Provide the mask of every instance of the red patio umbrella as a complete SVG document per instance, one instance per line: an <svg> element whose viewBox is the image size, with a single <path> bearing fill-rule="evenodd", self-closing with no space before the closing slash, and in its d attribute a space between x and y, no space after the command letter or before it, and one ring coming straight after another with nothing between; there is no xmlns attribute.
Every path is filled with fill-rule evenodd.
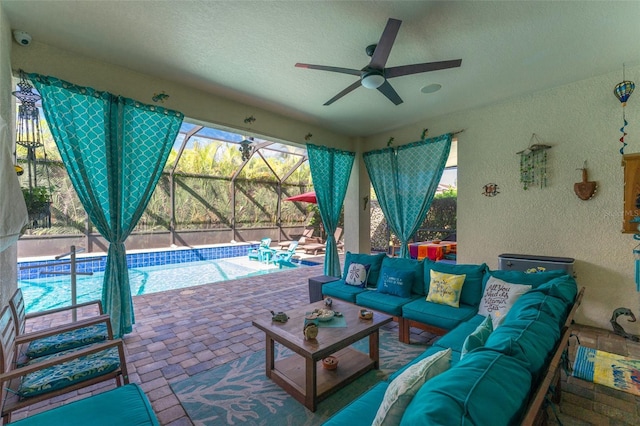
<svg viewBox="0 0 640 426"><path fill-rule="evenodd" d="M309 192L289 197L284 200L287 201L291 201L306 202L310 203L317 204L317 200L316 195L314 191L310 192Z"/></svg>

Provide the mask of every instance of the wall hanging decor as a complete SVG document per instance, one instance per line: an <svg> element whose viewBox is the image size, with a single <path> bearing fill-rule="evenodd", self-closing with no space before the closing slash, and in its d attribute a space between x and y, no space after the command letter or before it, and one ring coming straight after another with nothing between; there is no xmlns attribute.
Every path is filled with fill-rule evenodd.
<svg viewBox="0 0 640 426"><path fill-rule="evenodd" d="M163 90L161 93L154 93L154 95L152 97L152 101L158 103L156 102L164 103L165 100L169 98L170 95L166 94Z"/></svg>
<svg viewBox="0 0 640 426"><path fill-rule="evenodd" d="M595 194L597 190L597 183L594 181L588 181L587 163L585 159L583 168L576 170L582 170L582 181L574 184L574 191L579 198L583 200L588 200L592 198Z"/></svg>
<svg viewBox="0 0 640 426"><path fill-rule="evenodd" d="M530 140L529 145L526 149L515 153L520 156L520 181L523 185L523 189L527 189L533 186L538 186L543 189L548 185L547 166L547 152L552 146L541 143L537 135L533 133Z"/></svg>
<svg viewBox="0 0 640 426"><path fill-rule="evenodd" d="M498 194L499 194L498 188L499 189L498 185L494 183L489 183L485 185L484 184L482 195L484 195L488 197L492 197Z"/></svg>
<svg viewBox="0 0 640 426"><path fill-rule="evenodd" d="M633 92L635 87L635 83L631 81L625 80L625 69L623 63L623 81L617 84L614 88L613 93L618 99L621 103L622 107L623 125L620 129L622 135L619 140L623 144L619 151L621 155L624 155L624 150L627 144L624 140L626 135L626 127L628 124L625 114L625 109L626 103L630 96Z"/></svg>

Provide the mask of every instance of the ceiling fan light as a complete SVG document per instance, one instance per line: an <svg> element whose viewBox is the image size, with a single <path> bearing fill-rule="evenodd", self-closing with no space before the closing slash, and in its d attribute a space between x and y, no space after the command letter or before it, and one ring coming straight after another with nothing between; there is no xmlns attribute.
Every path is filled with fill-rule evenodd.
<svg viewBox="0 0 640 426"><path fill-rule="evenodd" d="M384 76L378 72L368 72L363 75L361 79L361 83L365 88L372 89L376 89L382 85L386 81Z"/></svg>

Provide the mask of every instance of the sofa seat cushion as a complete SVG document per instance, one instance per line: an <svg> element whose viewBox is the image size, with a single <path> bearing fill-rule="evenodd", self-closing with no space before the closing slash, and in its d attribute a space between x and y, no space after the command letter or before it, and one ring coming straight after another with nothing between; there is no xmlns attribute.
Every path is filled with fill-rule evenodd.
<svg viewBox="0 0 640 426"><path fill-rule="evenodd" d="M107 327L105 323L98 324L50 336L33 341L29 344L25 354L28 358L35 358L91 344L100 342L106 340L108 336Z"/></svg>
<svg viewBox="0 0 640 426"><path fill-rule="evenodd" d="M454 328L462 322L468 320L477 314L477 306L472 306L461 303L458 308L430 302L427 302L425 298L421 298L406 304L402 307L402 316L407 319L434 326L440 328L450 330Z"/></svg>
<svg viewBox="0 0 640 426"><path fill-rule="evenodd" d="M120 364L119 352L117 347L113 347L102 351L70 360L66 362L42 369L28 374L23 377L17 392L22 397L31 397L47 393L70 386L70 385L104 375L114 371L119 368ZM55 354L49 357L55 357Z"/></svg>
<svg viewBox="0 0 640 426"><path fill-rule="evenodd" d="M400 425L507 425L518 424L527 402L532 383L531 373L516 360L501 353L480 348L470 353L455 366L430 380L420 389L405 411ZM499 398L499 409L496 409L496 398Z"/></svg>
<svg viewBox="0 0 640 426"><path fill-rule="evenodd" d="M460 303L463 304L477 306L482 296L484 275L487 268L486 264L477 265L473 264L451 264L440 262L431 263L425 262L424 265L425 286L424 290L425 294L429 293L430 280L426 278L430 277L430 269L442 273L457 275L466 275L460 296Z"/></svg>
<svg viewBox="0 0 640 426"><path fill-rule="evenodd" d="M400 316L402 313L402 307L408 303L424 296L418 295L412 295L409 297L400 297L395 295L383 293L376 291L367 291L357 294L355 303L358 305L376 310L395 316Z"/></svg>
<svg viewBox="0 0 640 426"><path fill-rule="evenodd" d="M369 267L367 279L367 286L374 287L377 285L381 266L383 259L387 257L386 253L370 254L366 254L352 253L348 251L345 256L345 260L342 278L344 281L347 277L351 263L358 263L364 265L370 265Z"/></svg>
<svg viewBox="0 0 640 426"><path fill-rule="evenodd" d="M505 354L518 360L535 376L536 380L549 359L560 337L560 330L547 322L539 319L513 319L508 322L506 320L498 329L494 330L487 340L485 347Z"/></svg>
<svg viewBox="0 0 640 426"><path fill-rule="evenodd" d="M325 426L370 426L375 418L377 411L383 400L386 390L390 384L386 381L382 381L347 405L322 425Z"/></svg>
<svg viewBox="0 0 640 426"><path fill-rule="evenodd" d="M487 318L481 315L475 315L470 319L461 323L453 329L438 339L434 344L434 345L445 348L449 348L460 353L465 339L470 334Z"/></svg>
<svg viewBox="0 0 640 426"><path fill-rule="evenodd" d="M337 298L346 301L353 303L356 303L356 296L360 293L367 292L368 290L364 288L359 287L346 284L344 280L341 279L336 281L330 282L322 285L322 292L324 296L328 296Z"/></svg>
<svg viewBox="0 0 640 426"><path fill-rule="evenodd" d="M158 426L158 421L145 394L137 384L129 384L57 407L8 424L15 426L63 425L68 426L111 426L115 425Z"/></svg>

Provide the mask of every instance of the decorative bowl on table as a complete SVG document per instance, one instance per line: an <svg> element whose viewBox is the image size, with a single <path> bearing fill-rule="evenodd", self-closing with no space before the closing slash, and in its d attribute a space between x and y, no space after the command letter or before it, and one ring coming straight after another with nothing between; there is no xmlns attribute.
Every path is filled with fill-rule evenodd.
<svg viewBox="0 0 640 426"><path fill-rule="evenodd" d="M329 355L325 358L322 359L322 364L325 369L330 370L334 370L337 368L339 360L334 356Z"/></svg>
<svg viewBox="0 0 640 426"><path fill-rule="evenodd" d="M323 321L323 322L331 320L335 315L335 312L332 310L323 308L319 308L319 309L314 310L314 314L316 314L319 321Z"/></svg>
<svg viewBox="0 0 640 426"><path fill-rule="evenodd" d="M361 319L366 319L364 320L372 319L373 317L373 312L365 309L361 309L358 314Z"/></svg>

